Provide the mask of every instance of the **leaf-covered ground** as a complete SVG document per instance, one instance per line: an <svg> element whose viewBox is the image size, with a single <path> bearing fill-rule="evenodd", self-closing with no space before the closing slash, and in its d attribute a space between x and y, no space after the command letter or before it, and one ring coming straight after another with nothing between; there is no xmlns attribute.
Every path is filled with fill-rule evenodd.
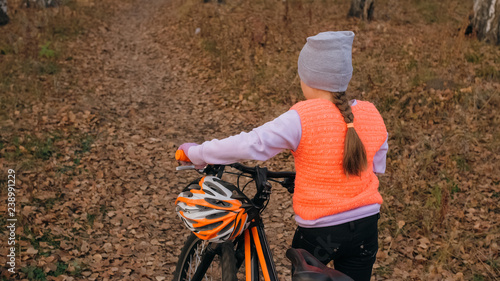
<svg viewBox="0 0 500 281"><path fill-rule="evenodd" d="M221 138L250 129L283 113L301 97L296 68L296 59L306 37L325 30L353 30L356 34L353 51L354 74L349 93L354 97L374 102L383 115L390 134L387 173L380 177L384 202L380 224L380 248L372 280L499 280L499 166L500 134L499 130L500 50L463 35L472 5L450 0L377 1L375 21L368 23L345 17L351 1L228 1L222 5L197 1L69 1L59 8L27 9L12 1L10 11L16 11L9 25L0 28L0 93L0 174L1 192L0 223L7 224L7 169L16 170L17 244L16 276L2 270L2 279L56 280L170 280L184 239L189 234L174 213L174 199L182 188L197 175L192 172L174 172L177 163L172 160L176 147L183 142ZM295 227L290 194L276 187L264 219L281 280L289 280L289 265L284 254L291 241ZM263 164L274 170L293 170L293 159L289 153L283 153ZM6 265L8 231L2 227L0 264Z"/></svg>

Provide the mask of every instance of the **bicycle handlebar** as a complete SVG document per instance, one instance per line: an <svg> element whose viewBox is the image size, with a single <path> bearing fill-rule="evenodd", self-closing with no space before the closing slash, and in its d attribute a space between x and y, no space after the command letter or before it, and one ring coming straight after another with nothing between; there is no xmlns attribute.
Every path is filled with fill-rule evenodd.
<svg viewBox="0 0 500 281"><path fill-rule="evenodd" d="M295 172L288 171L276 172L270 171L268 169L266 174L268 178L295 178ZM259 166L253 167L251 167L243 165L239 163L234 163L234 164L227 165L231 167L241 171L242 172L254 175L255 174L257 173L257 167Z"/></svg>
<svg viewBox="0 0 500 281"><path fill-rule="evenodd" d="M285 180L281 181L272 180L278 183L287 189L289 193L294 193L295 179L296 173L289 171L277 172L269 171L266 167L262 168L258 166L251 167L243 165L239 163L232 163L234 164L222 165L208 165L202 170L197 170L194 165L186 166L180 166L176 167L176 171L187 170L196 170L200 173L211 175L216 175L220 178L223 174L225 165L231 167L245 174L249 174L256 182L258 190L256 197L265 198L266 196L262 197L261 194L266 187L267 179L274 179L281 178ZM184 162L191 162L183 150L177 150L175 154L176 160Z"/></svg>
<svg viewBox="0 0 500 281"><path fill-rule="evenodd" d="M258 166L252 167L243 165L239 163L235 163L227 165L240 171L246 173L253 175L257 173ZM272 178L295 178L295 172L286 171L280 172L275 172L267 170L266 173L267 177ZM187 156L183 150L177 150L175 154L175 159L179 161L186 162L190 162L190 160ZM182 170L190 170L195 169L194 164L189 166L180 166L175 169L179 171ZM207 165L212 167L215 165Z"/></svg>

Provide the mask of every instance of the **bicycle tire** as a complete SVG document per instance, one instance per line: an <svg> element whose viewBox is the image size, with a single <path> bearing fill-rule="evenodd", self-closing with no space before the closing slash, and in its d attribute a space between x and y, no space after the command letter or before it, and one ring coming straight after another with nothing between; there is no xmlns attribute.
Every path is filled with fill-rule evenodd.
<svg viewBox="0 0 500 281"><path fill-rule="evenodd" d="M191 280L192 275L201 264L199 263L202 256L210 243L200 239L192 233L186 241L179 257L173 280L176 281L184 281ZM203 265L206 266L210 266L212 270L207 271L203 280L237 281L236 272L235 254L232 242L226 242L220 245L220 253L219 251L209 265Z"/></svg>

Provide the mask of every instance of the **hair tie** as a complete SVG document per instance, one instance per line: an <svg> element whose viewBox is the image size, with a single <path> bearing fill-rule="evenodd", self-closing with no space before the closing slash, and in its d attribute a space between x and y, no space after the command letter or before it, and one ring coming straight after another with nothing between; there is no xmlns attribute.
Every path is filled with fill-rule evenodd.
<svg viewBox="0 0 500 281"><path fill-rule="evenodd" d="M351 122L352 123L347 123L347 128L354 128L354 124Z"/></svg>

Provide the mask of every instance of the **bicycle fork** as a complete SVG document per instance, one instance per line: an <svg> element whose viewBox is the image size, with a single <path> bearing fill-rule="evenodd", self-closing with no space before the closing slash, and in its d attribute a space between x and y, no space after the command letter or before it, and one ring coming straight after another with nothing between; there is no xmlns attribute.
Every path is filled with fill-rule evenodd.
<svg viewBox="0 0 500 281"><path fill-rule="evenodd" d="M259 280L259 273L257 261L258 261L265 281L277 281L278 279L272 255L264 230L262 222L259 221L256 225L252 226L244 232L245 262L245 269L246 281L255 281Z"/></svg>

